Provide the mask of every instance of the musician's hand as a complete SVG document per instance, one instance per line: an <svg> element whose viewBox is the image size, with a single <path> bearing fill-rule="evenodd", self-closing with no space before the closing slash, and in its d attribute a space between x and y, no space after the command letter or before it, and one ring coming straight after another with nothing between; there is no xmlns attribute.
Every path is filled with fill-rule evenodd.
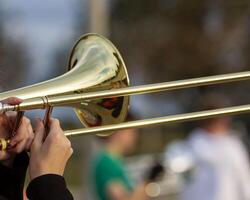
<svg viewBox="0 0 250 200"><path fill-rule="evenodd" d="M10 165L16 154L20 153L25 150L29 150L30 147L34 137L33 130L29 119L25 117L21 118L21 123L14 137L12 139L11 135L13 128L15 122L16 114L15 112L7 112L5 113L0 115L0 138L3 138L8 139L11 138L11 143L8 149L4 151L0 151L0 161L1 161L6 165ZM23 101L17 98L12 97L2 101L1 103L13 105L15 105L19 104Z"/></svg>
<svg viewBox="0 0 250 200"><path fill-rule="evenodd" d="M59 121L56 119L50 119L50 131L44 141L45 131L44 126L41 120L39 119L36 126L35 131L35 138L33 143L31 147L29 172L31 180L39 176L47 174L52 174L63 175L66 164L73 152L70 142L64 134L63 130L61 129Z"/></svg>

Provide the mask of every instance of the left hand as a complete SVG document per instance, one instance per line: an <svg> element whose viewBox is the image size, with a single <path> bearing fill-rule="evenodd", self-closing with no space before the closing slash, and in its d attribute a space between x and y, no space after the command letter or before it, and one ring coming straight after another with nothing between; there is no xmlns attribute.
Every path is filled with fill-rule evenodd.
<svg viewBox="0 0 250 200"><path fill-rule="evenodd" d="M16 154L20 153L25 150L29 150L33 140L34 136L32 127L30 121L27 117L23 117L21 120L20 126L17 131L15 135L11 140L11 141L10 145L8 149L4 151L0 151L0 161L3 161L5 165L6 163L10 163L10 160L13 160ZM5 113L0 115L0 138L10 139L12 131L15 121L16 117L16 113L14 112L7 112ZM2 103L6 104L15 105L19 104L23 101L17 98L12 97L2 101Z"/></svg>

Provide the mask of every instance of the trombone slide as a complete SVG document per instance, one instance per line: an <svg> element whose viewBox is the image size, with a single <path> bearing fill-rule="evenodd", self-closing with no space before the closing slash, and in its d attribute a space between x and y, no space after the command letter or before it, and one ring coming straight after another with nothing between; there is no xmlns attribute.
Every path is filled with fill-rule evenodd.
<svg viewBox="0 0 250 200"><path fill-rule="evenodd" d="M36 109L44 109L50 106L54 107L55 106L67 106L78 102L82 102L90 100L126 96L149 93L174 90L188 88L202 86L218 84L239 81L250 80L250 71L244 71L246 72L231 73L227 74L210 76L197 78L167 82L151 84L144 85L138 86L133 86L116 89L105 90L101 91L91 92L76 94L65 95L53 96L37 97L25 100L19 105L12 106L10 105L3 105L0 108L0 113L6 111L20 111Z"/></svg>

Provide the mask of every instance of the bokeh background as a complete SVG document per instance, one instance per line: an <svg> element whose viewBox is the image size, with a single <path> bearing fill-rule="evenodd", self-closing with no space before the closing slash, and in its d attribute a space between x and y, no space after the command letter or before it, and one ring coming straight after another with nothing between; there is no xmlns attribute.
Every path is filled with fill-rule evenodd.
<svg viewBox="0 0 250 200"><path fill-rule="evenodd" d="M35 1L29 0L0 0L0 83L1 91L4 91L39 82L66 73L68 56L75 41L84 33L95 32L105 35L115 44L122 54L127 66L132 86L136 85L227 73L250 70L250 2L246 0L153 0L52 0ZM136 96L131 98L131 111L136 114L136 118L146 118L194 111L203 93L209 90L223 93L235 105L242 104L250 102L249 82L245 81L237 83L188 89L161 93ZM136 165L135 160L143 167L147 161L146 157L163 152L167 144L186 137L193 123L185 123L176 125L145 128L140 130L140 140L134 153L127 159L131 166ZM89 194L87 172L91 151L95 147L94 137L88 136L72 139L74 154L66 170L66 179L76 199L88 199ZM55 109L53 116L60 118L65 129L78 128L82 126L70 108ZM240 129L245 142L248 147L250 123L250 114L235 117L235 126ZM169 188L163 199L174 199L175 187ZM44 115L42 111L27 112L31 117Z"/></svg>

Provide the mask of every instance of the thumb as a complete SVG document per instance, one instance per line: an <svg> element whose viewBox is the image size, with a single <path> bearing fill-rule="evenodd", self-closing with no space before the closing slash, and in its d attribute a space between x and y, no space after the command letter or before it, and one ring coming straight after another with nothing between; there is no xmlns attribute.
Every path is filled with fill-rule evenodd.
<svg viewBox="0 0 250 200"><path fill-rule="evenodd" d="M35 134L34 141L32 145L33 148L40 148L42 146L44 137L45 135L45 129L43 123L41 119L36 119L36 124L34 134Z"/></svg>
<svg viewBox="0 0 250 200"><path fill-rule="evenodd" d="M22 100L18 98L14 97L9 97L11 98L4 99L2 102L2 103L12 105L17 105L23 102L22 101Z"/></svg>

